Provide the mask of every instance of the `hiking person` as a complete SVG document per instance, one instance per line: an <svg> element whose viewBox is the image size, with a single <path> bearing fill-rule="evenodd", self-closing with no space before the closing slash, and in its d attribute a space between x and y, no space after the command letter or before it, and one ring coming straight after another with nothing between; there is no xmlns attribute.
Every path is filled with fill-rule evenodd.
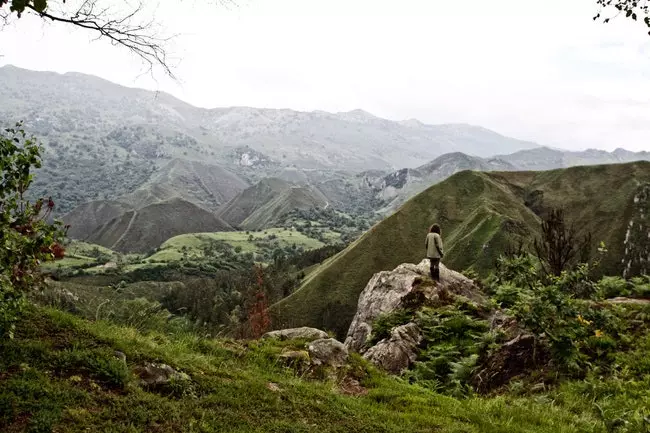
<svg viewBox="0 0 650 433"><path fill-rule="evenodd" d="M437 224L433 224L430 228L429 232L426 237L425 245L427 257L430 261L430 270L431 276L434 281L440 281L440 272L439 268L440 260L444 257L440 226Z"/></svg>

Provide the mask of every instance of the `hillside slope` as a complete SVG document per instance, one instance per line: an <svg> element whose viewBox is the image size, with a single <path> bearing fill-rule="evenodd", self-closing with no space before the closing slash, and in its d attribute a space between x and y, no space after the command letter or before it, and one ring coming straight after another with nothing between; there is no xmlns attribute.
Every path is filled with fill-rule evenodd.
<svg viewBox="0 0 650 433"><path fill-rule="evenodd" d="M113 200L102 200L98 201L92 201L76 207L61 218L69 227L68 236L74 239L86 239L101 226L127 212L132 211L132 207L124 203Z"/></svg>
<svg viewBox="0 0 650 433"><path fill-rule="evenodd" d="M175 198L181 198L196 204L206 209L216 211L218 207L234 197L248 187L248 183L236 174L218 165L178 159L173 159L154 173L149 180L133 192L118 198L122 202L130 203L133 207L138 208Z"/></svg>
<svg viewBox="0 0 650 433"><path fill-rule="evenodd" d="M276 197L284 191L291 188L291 183L277 178L267 178L246 189L226 203L218 210L217 214L228 223L234 226L238 226L248 217L259 208Z"/></svg>
<svg viewBox="0 0 650 433"><path fill-rule="evenodd" d="M414 169L402 169L389 174L373 183L372 188L377 199L383 200L385 204L380 211L385 214L394 211L410 198L416 195L427 188L463 170L488 171L512 171L517 170L515 166L501 159L490 159L477 157L457 152L442 155L432 161Z"/></svg>
<svg viewBox="0 0 650 433"><path fill-rule="evenodd" d="M241 223L241 227L248 230L255 230L273 226L281 223L282 217L295 210L307 210L313 208L323 208L328 207L329 203L324 195L317 190L310 187L291 186L290 188L283 191L260 207L251 214Z"/></svg>
<svg viewBox="0 0 650 433"><path fill-rule="evenodd" d="M258 175L284 167L361 171L368 168L393 169L401 167L416 167L444 153L458 151L485 156L492 153L507 153L538 146L533 143L506 137L483 128L466 124L427 125L417 121L401 122L380 118L360 110L336 113L243 107L205 109L192 106L168 94L121 86L97 77L76 73L38 72L4 65L0 70L0 119L10 124L24 119L26 130L43 141L46 150L45 165L39 173L40 180L34 193L55 197L63 214L84 201L113 198L130 192L149 179L153 169L175 158L221 165L240 174L250 175L255 182L265 176Z"/></svg>
<svg viewBox="0 0 650 433"><path fill-rule="evenodd" d="M272 308L276 326L310 325L334 330L340 335L344 333L355 311L358 295L374 272L391 269L404 262L418 262L424 255L424 237L430 224L436 221L442 225L446 253L444 262L452 268L461 270L470 267L484 274L492 268L494 261L509 243L523 239L529 241L538 234L539 218L533 210L539 213L550 207L564 207L569 220L584 231L592 231L595 252L599 241L606 241L609 251L601 266L602 273L621 274L628 222L634 217L634 198L642 183L650 181L650 162L580 167L542 172L500 172L488 173L463 171L426 190L409 201L397 212L372 228L358 240L312 273L299 289Z"/></svg>
<svg viewBox="0 0 650 433"><path fill-rule="evenodd" d="M147 322L161 327L139 332L134 327L118 326L106 321L88 321L57 310L30 307L16 328L16 337L0 345L0 431L121 433L134 432L178 433L188 432L260 433L264 432L383 433L428 433L435 431L454 433L504 432L555 433L606 432L603 423L590 413L572 413L570 405L553 404L532 398L470 398L457 400L382 374L355 357L350 368L332 380L306 379L304 374L280 365L277 356L284 347L295 350L305 345L304 341L284 342L255 341L247 342L201 338L186 332L174 332L174 325L182 330L182 322L166 320L159 315ZM152 363L168 366L187 375L169 383L156 386L143 384L138 373L150 382L153 374L146 376L141 371Z"/></svg>
<svg viewBox="0 0 650 433"><path fill-rule="evenodd" d="M494 157L514 165L518 170L546 170L576 166L624 163L638 161L650 161L650 152L645 151L637 152L633 152L620 148L610 152L594 149L590 149L583 151L568 151L560 149L555 149L547 147L539 147L534 149L526 149L507 155L501 155Z"/></svg>
<svg viewBox="0 0 650 433"><path fill-rule="evenodd" d="M187 233L228 231L232 229L229 225L214 214L182 199L176 198L164 202L156 203L134 210L128 211L109 221L95 231L84 240L95 243L119 252L146 252L159 246L168 239L174 236Z"/></svg>

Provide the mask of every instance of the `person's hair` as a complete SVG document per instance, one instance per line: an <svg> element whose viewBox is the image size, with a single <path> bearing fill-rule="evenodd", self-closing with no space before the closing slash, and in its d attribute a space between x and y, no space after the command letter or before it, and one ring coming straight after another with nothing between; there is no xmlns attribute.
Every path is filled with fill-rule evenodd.
<svg viewBox="0 0 650 433"><path fill-rule="evenodd" d="M441 229L439 225L437 224L433 224L430 228L429 232L432 233L436 233L440 235L441 233Z"/></svg>

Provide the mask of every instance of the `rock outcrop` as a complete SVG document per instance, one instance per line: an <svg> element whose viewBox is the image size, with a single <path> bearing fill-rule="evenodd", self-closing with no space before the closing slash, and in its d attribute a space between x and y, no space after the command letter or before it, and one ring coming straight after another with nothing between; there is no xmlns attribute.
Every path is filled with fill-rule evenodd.
<svg viewBox="0 0 650 433"><path fill-rule="evenodd" d="M416 324L411 322L405 325L399 326L392 330L390 338L384 339L368 350L363 356L373 363L394 374L398 374L407 369L416 360L417 356L418 346L422 339L420 330Z"/></svg>
<svg viewBox="0 0 650 433"><path fill-rule="evenodd" d="M347 349L344 344L332 338L314 340L308 345L308 349L312 365L321 366L341 367L345 365L349 354Z"/></svg>
<svg viewBox="0 0 650 433"><path fill-rule="evenodd" d="M415 307L429 303L435 304L455 295L460 295L478 303L484 303L485 299L473 281L459 273L440 265L440 282L433 282L429 280L429 260L425 259L417 265L411 264L402 264L392 271L385 271L375 274L368 283L360 295L356 313L349 328L345 344L348 349L364 354L370 349L367 345L368 339L372 332L372 324L380 315L392 312L400 308ZM411 347L411 342L399 342L400 335L391 335L392 343L381 344L383 349L393 348L397 345L404 347ZM374 349L373 358L380 359L385 356L379 353L379 349ZM414 337L408 332L409 338Z"/></svg>
<svg viewBox="0 0 650 433"><path fill-rule="evenodd" d="M157 364L148 362L143 365L135 368L134 372L140 379L139 383L144 386L154 387L166 385L173 381L191 381L190 376L185 373L179 372L174 369L170 366L165 364Z"/></svg>
<svg viewBox="0 0 650 433"><path fill-rule="evenodd" d="M298 328L294 328L271 331L266 333L261 337L264 339L269 339L269 338L281 340L286 340L301 339L311 341L321 339L325 339L329 337L327 333L319 329L308 327L302 327Z"/></svg>

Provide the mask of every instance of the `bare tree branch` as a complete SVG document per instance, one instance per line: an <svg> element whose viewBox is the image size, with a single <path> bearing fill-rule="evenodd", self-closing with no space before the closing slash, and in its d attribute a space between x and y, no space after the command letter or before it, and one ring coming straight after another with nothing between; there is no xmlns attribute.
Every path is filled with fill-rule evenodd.
<svg viewBox="0 0 650 433"><path fill-rule="evenodd" d="M109 8L99 8L96 0L85 0L74 13L67 16L50 12L49 8L41 13L30 3L25 7L43 18L56 22L71 24L75 26L98 32L97 39L106 38L114 45L123 46L139 57L148 65L150 70L156 65L163 68L166 74L175 79L168 62L165 46L173 37L159 37L154 30L155 21L153 19L143 22L139 22L135 19L143 12L143 4L139 3L135 8L118 18L112 18L113 15Z"/></svg>
<svg viewBox="0 0 650 433"><path fill-rule="evenodd" d="M107 6L103 6L100 0L81 0L75 6L65 0L49 0L45 1L29 0L20 3L20 8L16 7L15 0L0 0L0 25L7 24L12 15L19 17L25 11L35 14L48 21L72 25L81 28L96 32L98 39L107 39L114 45L125 47L142 60L147 66L150 73L154 67L161 67L168 76L175 79L168 57L168 43L177 35L161 36L158 31L158 24L153 17L146 19L142 19L147 13L144 8L143 0L139 0L133 7L124 2L119 5L126 5L127 9L114 10Z"/></svg>

